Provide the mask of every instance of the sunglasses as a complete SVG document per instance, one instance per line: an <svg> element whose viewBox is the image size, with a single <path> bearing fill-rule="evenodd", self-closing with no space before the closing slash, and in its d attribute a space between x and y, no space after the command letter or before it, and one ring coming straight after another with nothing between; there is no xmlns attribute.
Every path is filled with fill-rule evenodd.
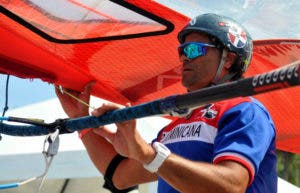
<svg viewBox="0 0 300 193"><path fill-rule="evenodd" d="M207 47L217 47L214 45L204 43L196 42L188 42L181 44L178 48L178 52L179 56L183 55L183 54L189 59L195 59L197 57L206 55Z"/></svg>

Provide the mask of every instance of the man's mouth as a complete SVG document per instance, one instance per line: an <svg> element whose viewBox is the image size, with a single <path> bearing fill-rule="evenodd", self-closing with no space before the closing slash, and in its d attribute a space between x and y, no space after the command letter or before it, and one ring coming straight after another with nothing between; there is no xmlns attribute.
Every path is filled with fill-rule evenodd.
<svg viewBox="0 0 300 193"><path fill-rule="evenodd" d="M187 67L183 67L182 70L182 72L187 72L192 71L192 69Z"/></svg>

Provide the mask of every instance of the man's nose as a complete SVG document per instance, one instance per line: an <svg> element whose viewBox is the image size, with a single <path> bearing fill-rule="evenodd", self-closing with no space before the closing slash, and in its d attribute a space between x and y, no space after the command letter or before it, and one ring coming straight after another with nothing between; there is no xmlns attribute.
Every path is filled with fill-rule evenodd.
<svg viewBox="0 0 300 193"><path fill-rule="evenodd" d="M180 62L182 63L186 63L192 61L183 54L179 56Z"/></svg>

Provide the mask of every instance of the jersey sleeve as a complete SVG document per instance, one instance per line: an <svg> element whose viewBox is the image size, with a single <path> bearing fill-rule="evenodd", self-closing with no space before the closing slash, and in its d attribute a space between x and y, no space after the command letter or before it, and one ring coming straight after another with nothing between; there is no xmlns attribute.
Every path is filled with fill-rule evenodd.
<svg viewBox="0 0 300 193"><path fill-rule="evenodd" d="M253 102L244 102L232 108L224 113L218 124L218 133L215 139L214 146L214 154L213 163L216 164L222 161L227 160L236 161L246 167L249 172L250 179L249 184L253 182L255 173L256 173L270 145L275 138L275 131L273 122L268 113L263 107Z"/></svg>

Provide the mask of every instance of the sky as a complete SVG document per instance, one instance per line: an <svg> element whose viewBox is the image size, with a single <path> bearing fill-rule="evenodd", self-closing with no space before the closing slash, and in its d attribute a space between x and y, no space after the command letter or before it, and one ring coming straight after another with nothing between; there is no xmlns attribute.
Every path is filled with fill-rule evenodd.
<svg viewBox="0 0 300 193"><path fill-rule="evenodd" d="M55 94L53 86L38 79L31 80L29 79L24 79L18 78L14 76L10 76L9 78L8 97L8 104L9 110L17 108L22 106L31 104L50 99L56 97ZM0 108L2 112L5 106L6 84L7 75L1 74L0 75Z"/></svg>
<svg viewBox="0 0 300 193"><path fill-rule="evenodd" d="M300 17L299 11L300 7L300 0L291 0L287 1L279 0L230 0L223 1L217 0L188 0L190 1L182 0L156 0L166 5L179 12L191 17L204 13L215 13L233 18L246 27L253 39L257 40L258 39L291 38L300 38L300 27L299 23Z"/></svg>

